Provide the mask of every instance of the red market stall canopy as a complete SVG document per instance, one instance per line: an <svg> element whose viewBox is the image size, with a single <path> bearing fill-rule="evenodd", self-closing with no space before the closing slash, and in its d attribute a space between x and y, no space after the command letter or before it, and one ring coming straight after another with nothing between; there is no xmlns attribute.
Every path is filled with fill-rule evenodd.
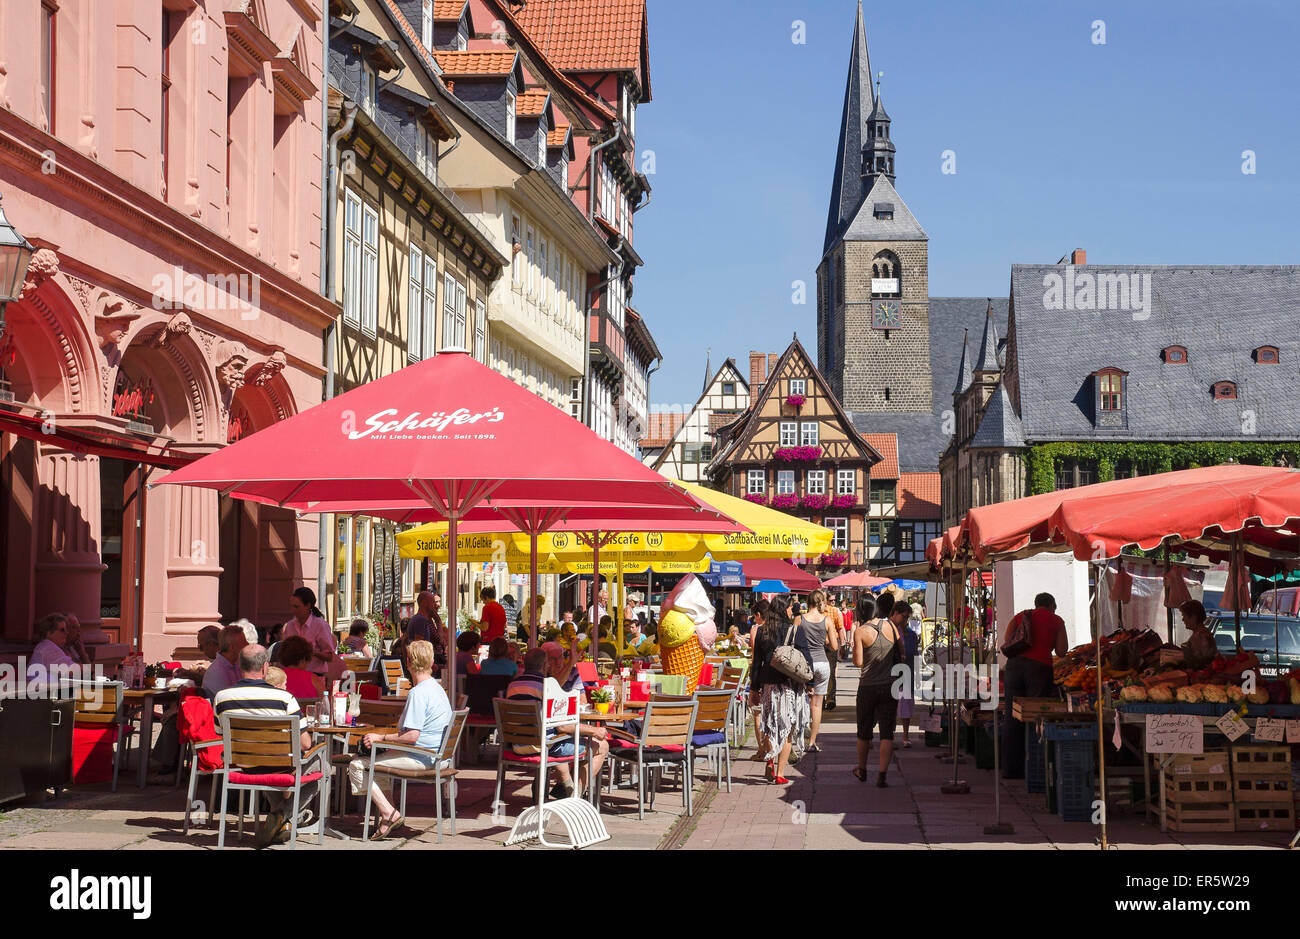
<svg viewBox="0 0 1300 939"><path fill-rule="evenodd" d="M849 572L824 581L824 587L852 589L873 589L891 582L889 578L874 576L868 570L859 572Z"/></svg>
<svg viewBox="0 0 1300 939"><path fill-rule="evenodd" d="M802 570L788 561L779 559L755 559L741 561L747 587L751 587L764 580L783 581L792 593L806 593L821 587L821 583L817 577Z"/></svg>

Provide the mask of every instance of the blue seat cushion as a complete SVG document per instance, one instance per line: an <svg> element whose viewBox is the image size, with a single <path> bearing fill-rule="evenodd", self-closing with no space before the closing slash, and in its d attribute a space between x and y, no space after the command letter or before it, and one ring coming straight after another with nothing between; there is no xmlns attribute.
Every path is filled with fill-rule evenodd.
<svg viewBox="0 0 1300 939"><path fill-rule="evenodd" d="M710 746L726 742L726 737L724 733L719 731L710 731L697 733L692 736L692 745L696 747Z"/></svg>

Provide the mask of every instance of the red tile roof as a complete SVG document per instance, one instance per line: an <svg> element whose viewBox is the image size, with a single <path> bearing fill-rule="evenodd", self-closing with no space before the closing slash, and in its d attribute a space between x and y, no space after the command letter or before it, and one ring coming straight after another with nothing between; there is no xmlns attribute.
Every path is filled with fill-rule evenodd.
<svg viewBox="0 0 1300 939"><path fill-rule="evenodd" d="M459 21L469 0L433 0L433 20L438 21Z"/></svg>
<svg viewBox="0 0 1300 939"><path fill-rule="evenodd" d="M721 427L725 426L735 420L740 415L737 413L715 412L709 414L708 427L708 432L712 434Z"/></svg>
<svg viewBox="0 0 1300 939"><path fill-rule="evenodd" d="M514 11L514 18L529 36L533 43L556 68L566 71L634 71L639 67L646 12L646 0L535 0Z"/></svg>
<svg viewBox="0 0 1300 939"><path fill-rule="evenodd" d="M686 415L679 412L653 412L648 415L649 421L649 427L647 432L640 442L641 447L658 447L667 446L671 439L684 424Z"/></svg>
<svg viewBox="0 0 1300 939"><path fill-rule="evenodd" d="M543 89L532 89L524 92L517 96L516 110L517 116L528 117L540 116L544 112L550 93Z"/></svg>
<svg viewBox="0 0 1300 939"><path fill-rule="evenodd" d="M547 147L560 147L564 146L570 130L569 125L563 125L553 129L548 132L547 143Z"/></svg>
<svg viewBox="0 0 1300 939"><path fill-rule="evenodd" d="M875 434L867 433L862 435L866 442L881 454L883 460L870 469L871 478L885 480L899 478L899 472L897 438L896 434Z"/></svg>
<svg viewBox="0 0 1300 939"><path fill-rule="evenodd" d="M432 53L438 64L447 75L459 77L474 76L506 76L515 68L517 53L513 51L496 52L478 51L446 51L436 50Z"/></svg>
<svg viewBox="0 0 1300 939"><path fill-rule="evenodd" d="M928 473L905 473L900 476L898 498L898 517L903 518L921 518L936 519L940 518L941 487L940 474L936 472Z"/></svg>

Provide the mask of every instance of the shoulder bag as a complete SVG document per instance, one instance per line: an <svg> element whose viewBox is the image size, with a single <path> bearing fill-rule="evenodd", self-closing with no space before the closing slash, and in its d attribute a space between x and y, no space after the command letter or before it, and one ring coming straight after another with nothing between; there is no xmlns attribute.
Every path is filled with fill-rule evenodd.
<svg viewBox="0 0 1300 939"><path fill-rule="evenodd" d="M1005 640L1000 650L1005 657L1010 658L1022 655L1030 649L1032 644L1032 634L1031 630L1032 612L1027 610L1018 614L1009 625L1005 636Z"/></svg>
<svg viewBox="0 0 1300 939"><path fill-rule="evenodd" d="M769 661L769 666L782 675L788 678L806 684L812 680L812 670L804 656L793 644L793 638L795 627L791 626L787 631L783 643L774 650Z"/></svg>

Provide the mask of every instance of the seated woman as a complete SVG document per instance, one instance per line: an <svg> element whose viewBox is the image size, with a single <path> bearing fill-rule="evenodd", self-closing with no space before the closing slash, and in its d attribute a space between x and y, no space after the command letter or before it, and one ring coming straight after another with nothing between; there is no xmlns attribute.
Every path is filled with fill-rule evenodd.
<svg viewBox="0 0 1300 939"><path fill-rule="evenodd" d="M456 668L457 675L470 675L479 674L481 670L477 658L482 643L482 639L479 633L471 631L460 634L457 639Z"/></svg>
<svg viewBox="0 0 1300 939"><path fill-rule="evenodd" d="M363 619L356 619L351 624L348 637L343 643L357 655L373 658L374 653L366 641L366 635L369 629L369 623Z"/></svg>
<svg viewBox="0 0 1300 939"><path fill-rule="evenodd" d="M366 733L361 744L368 750L377 743L390 742L412 745L429 750L437 750L453 716L453 711L443 687L432 678L434 651L431 642L417 639L408 649L408 660L413 686L407 696L405 706L398 722L399 733L380 734ZM396 751L381 751L375 758L376 777L387 767L418 770L432 768L433 754ZM380 815L380 823L372 837L375 841L384 838L403 823L403 817L387 798L377 781L370 787L371 798ZM353 796L363 794L370 761L368 757L352 759L347 769Z"/></svg>
<svg viewBox="0 0 1300 939"><path fill-rule="evenodd" d="M325 691L324 678L309 671L304 667L312 660L313 648L310 641L302 637L295 636L284 639L279 645L280 666L286 674L286 690L297 698L319 698Z"/></svg>
<svg viewBox="0 0 1300 939"><path fill-rule="evenodd" d="M502 675L513 677L518 673L518 664L516 660L516 647L506 639L498 637L489 644L489 658L480 666L480 673L484 675Z"/></svg>

